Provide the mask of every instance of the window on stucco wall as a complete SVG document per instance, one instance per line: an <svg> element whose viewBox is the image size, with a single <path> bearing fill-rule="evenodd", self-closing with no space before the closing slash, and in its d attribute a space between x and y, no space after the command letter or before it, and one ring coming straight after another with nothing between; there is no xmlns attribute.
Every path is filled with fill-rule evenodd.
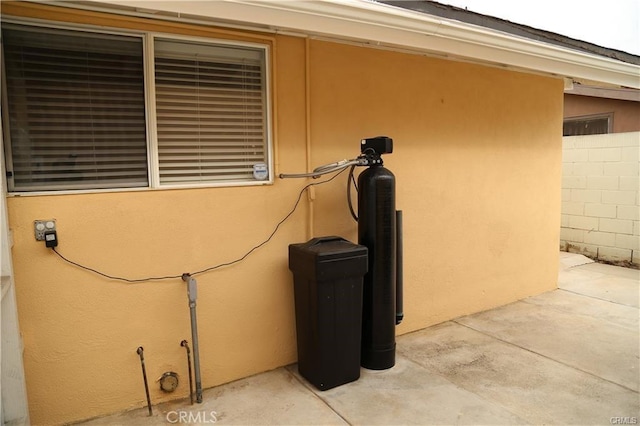
<svg viewBox="0 0 640 426"><path fill-rule="evenodd" d="M563 126L563 136L593 135L600 134L606 134L611 133L613 114L605 114L603 115L596 115L570 118L564 119Z"/></svg>
<svg viewBox="0 0 640 426"><path fill-rule="evenodd" d="M152 34L119 34L3 23L2 33L3 61L3 124L9 191L18 192L244 184L256 183L253 174L253 165L269 162L266 68L267 48L262 45L209 41Z"/></svg>

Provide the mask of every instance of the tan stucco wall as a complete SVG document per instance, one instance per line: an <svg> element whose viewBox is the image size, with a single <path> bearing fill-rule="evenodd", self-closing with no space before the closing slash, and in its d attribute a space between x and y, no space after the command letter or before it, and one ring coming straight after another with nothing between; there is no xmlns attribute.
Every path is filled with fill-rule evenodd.
<svg viewBox="0 0 640 426"><path fill-rule="evenodd" d="M475 65L450 62L423 57L317 42L311 46L312 76L311 102L314 164L326 163L339 150L353 150L358 137L385 134L394 137L394 153L384 157L386 166L397 176L397 208L404 211L405 255L405 320L398 331L405 332L469 313L487 309L554 287L557 270L556 245L559 231L562 96L559 81ZM354 225L344 201L344 182L340 181L331 188L318 188L315 202L316 232L322 234L337 232L355 238Z"/></svg>
<svg viewBox="0 0 640 426"><path fill-rule="evenodd" d="M394 137L396 151L384 159L397 178L399 208L405 211L405 320L398 330L399 334L555 288L560 216L562 81L494 68L326 42L279 36L264 38L274 45L274 92L276 172L304 171L309 141L311 166L358 155L360 138L384 134ZM8 204L14 242L13 253L31 418L34 425L67 422L145 405L145 398L136 347L143 346L154 402L188 395L185 353L178 343L191 337L185 284L178 280L128 285L110 281L66 264L33 238L33 219L57 219L61 254L108 273L132 277L181 273L235 259L268 236L277 222L289 211L306 180L277 180L272 186L125 192L71 195L9 197ZM240 264L197 277L201 368L205 388L296 361L292 279L287 267L287 245L315 236L337 234L356 240L356 227L345 204L345 176L316 189L313 202L304 197L301 206L270 242ZM154 382L164 371L176 371L182 379L177 393L163 395ZM64 13L59 18L125 24L93 15ZM199 30L179 25L172 30L200 34ZM3 7L3 14L27 12ZM144 25L127 17L126 26Z"/></svg>

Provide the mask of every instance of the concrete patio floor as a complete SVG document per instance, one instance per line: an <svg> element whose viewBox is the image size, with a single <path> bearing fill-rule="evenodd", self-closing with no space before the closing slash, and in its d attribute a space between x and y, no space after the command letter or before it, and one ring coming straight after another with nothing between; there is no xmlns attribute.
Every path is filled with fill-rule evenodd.
<svg viewBox="0 0 640 426"><path fill-rule="evenodd" d="M185 420L191 420L190 424L271 425L351 424L420 425L479 424L636 424L640 421L639 296L640 271L592 262L580 255L560 253L559 289L488 311L470 315L402 336L397 339L397 362L394 368L384 371L361 370L361 378L357 381L323 392L318 391L298 375L296 364L206 390L202 404L189 405L189 401L171 402L154 407L154 416L148 418L146 408L88 421L83 425L164 425Z"/></svg>

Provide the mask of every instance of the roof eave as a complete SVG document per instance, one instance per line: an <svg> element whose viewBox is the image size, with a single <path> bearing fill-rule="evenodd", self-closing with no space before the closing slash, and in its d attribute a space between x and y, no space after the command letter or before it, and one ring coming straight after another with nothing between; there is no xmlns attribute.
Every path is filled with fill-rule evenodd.
<svg viewBox="0 0 640 426"><path fill-rule="evenodd" d="M151 14L157 13L196 17L253 25L260 29L268 28L277 31L292 31L308 34L363 42L376 46L397 48L477 62L570 78L580 78L627 87L640 88L640 66L541 42L474 25L407 10L367 0L313 0L309 1L271 0L168 1L164 0L92 0L88 3L98 6L126 7Z"/></svg>

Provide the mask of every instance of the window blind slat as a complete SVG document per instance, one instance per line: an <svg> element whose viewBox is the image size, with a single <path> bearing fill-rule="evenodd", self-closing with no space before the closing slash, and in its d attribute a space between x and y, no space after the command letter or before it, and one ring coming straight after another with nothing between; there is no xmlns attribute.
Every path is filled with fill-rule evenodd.
<svg viewBox="0 0 640 426"><path fill-rule="evenodd" d="M32 183L36 183L33 181L47 182L56 180L60 181L72 179L76 181L79 176L85 177L89 177L93 175L93 170L86 169L84 170L79 170L72 173L62 171L60 172L53 170L48 173L43 173L35 175L30 181ZM101 174L103 180L111 180L114 178L120 178L135 175L135 169L126 169L114 170L103 170ZM146 175L146 169L142 170L138 170L140 176Z"/></svg>
<svg viewBox="0 0 640 426"><path fill-rule="evenodd" d="M259 146L262 150L262 138L256 138L247 142L243 139L237 138L238 143L234 143L229 137L223 138L218 139L201 140L197 147L217 147L221 149L226 150L233 148L248 147L252 149ZM185 139L182 140L178 139L167 139L165 142L165 146L168 150L172 147L176 147L179 149L185 149L193 146L191 140Z"/></svg>

